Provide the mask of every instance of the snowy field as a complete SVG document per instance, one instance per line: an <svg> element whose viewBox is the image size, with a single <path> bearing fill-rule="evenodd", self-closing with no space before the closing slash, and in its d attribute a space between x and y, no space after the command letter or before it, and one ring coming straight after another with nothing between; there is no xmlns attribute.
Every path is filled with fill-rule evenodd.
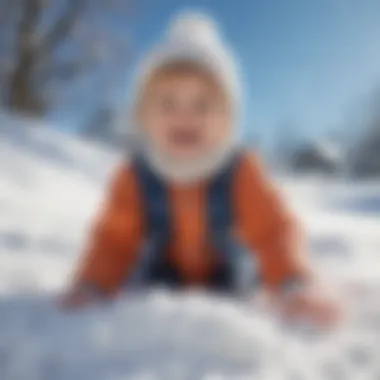
<svg viewBox="0 0 380 380"><path fill-rule="evenodd" d="M67 284L84 242L89 222L97 208L109 175L118 158L113 154L50 130L24 127L24 120L12 121L0 117L0 380L88 380L155 379L172 380L203 379L314 380L376 380L380 379L380 294L377 290L380 279L380 183L361 183L327 182L320 179L306 180L279 180L294 208L305 222L309 236L308 246L311 257L328 281L365 283L375 290L346 297L347 321L336 331L322 333L299 327L290 329L250 304L198 294L171 295L160 291L138 298L128 294L108 305L98 305L76 313L62 313L54 304L57 295Z"/></svg>

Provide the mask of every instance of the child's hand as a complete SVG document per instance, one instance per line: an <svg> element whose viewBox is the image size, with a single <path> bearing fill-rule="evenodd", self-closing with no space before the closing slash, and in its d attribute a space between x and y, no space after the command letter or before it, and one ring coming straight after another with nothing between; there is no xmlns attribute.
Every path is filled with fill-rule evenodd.
<svg viewBox="0 0 380 380"><path fill-rule="evenodd" d="M295 322L300 319L309 321L312 323L325 327L333 326L340 322L342 318L342 309L339 304L331 299L319 289L311 287L307 287L290 293L276 297L275 304L276 309L287 322Z"/></svg>
<svg viewBox="0 0 380 380"><path fill-rule="evenodd" d="M59 304L64 310L76 309L88 306L94 302L94 295L89 292L83 289L79 288L73 288L59 299Z"/></svg>

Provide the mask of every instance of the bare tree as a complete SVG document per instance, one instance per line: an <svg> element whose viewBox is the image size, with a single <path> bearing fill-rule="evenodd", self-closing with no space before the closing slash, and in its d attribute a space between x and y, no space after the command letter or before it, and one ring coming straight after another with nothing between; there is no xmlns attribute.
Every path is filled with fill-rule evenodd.
<svg viewBox="0 0 380 380"><path fill-rule="evenodd" d="M349 164L351 173L357 176L380 176L380 87L378 83L359 103L358 112L360 116L358 121L354 127L349 146Z"/></svg>
<svg viewBox="0 0 380 380"><path fill-rule="evenodd" d="M369 124L368 128L369 130L369 134L379 140L380 136L380 85L377 85L376 87L371 94L371 98L369 108Z"/></svg>
<svg viewBox="0 0 380 380"><path fill-rule="evenodd" d="M37 115L43 114L53 107L71 99L83 89L85 83L97 83L110 79L108 75L114 75L124 68L129 56L129 40L127 36L127 23L130 19L132 12L131 0L0 0L0 88L2 93L1 100L2 104L9 109Z"/></svg>
<svg viewBox="0 0 380 380"><path fill-rule="evenodd" d="M302 138L299 127L297 123L291 120L286 120L279 123L273 131L272 142L272 154L275 167L281 167L281 169L286 169L290 164L292 156L299 146L303 144Z"/></svg>

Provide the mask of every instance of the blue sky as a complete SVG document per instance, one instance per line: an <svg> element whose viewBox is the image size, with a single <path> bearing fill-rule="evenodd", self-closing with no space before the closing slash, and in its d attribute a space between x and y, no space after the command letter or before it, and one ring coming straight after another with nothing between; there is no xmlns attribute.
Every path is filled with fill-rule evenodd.
<svg viewBox="0 0 380 380"><path fill-rule="evenodd" d="M205 10L216 18L229 42L241 61L245 83L244 126L246 133L270 138L282 124L296 124L304 136L320 136L333 129L345 125L355 104L380 80L380 1L371 0L183 0L144 0L143 5L138 6L138 15L131 28L135 56L139 57L154 44L162 33L173 14L183 9ZM128 86L121 91L128 92Z"/></svg>
<svg viewBox="0 0 380 380"><path fill-rule="evenodd" d="M224 35L234 50L242 66L245 86L243 125L245 133L267 141L278 134L279 128L288 124L295 125L305 138L322 136L335 128L350 128L356 105L380 80L380 0L142 0L137 2L136 16L127 26L126 33L132 42L133 56L132 64L126 68L126 78L121 78L116 93L122 108L130 90L129 85L134 66L145 52L160 38L173 14L185 9L205 10L219 22ZM79 119L75 111L71 119Z"/></svg>

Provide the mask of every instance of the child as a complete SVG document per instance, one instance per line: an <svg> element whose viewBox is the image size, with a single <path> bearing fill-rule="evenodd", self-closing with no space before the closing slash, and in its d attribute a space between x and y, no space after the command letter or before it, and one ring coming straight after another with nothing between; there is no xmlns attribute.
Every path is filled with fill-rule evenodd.
<svg viewBox="0 0 380 380"><path fill-rule="evenodd" d="M220 291L240 291L259 282L275 294L284 313L307 313L314 319L330 319L334 308L316 292L312 273L303 254L299 228L266 177L257 156L246 152L239 147L236 128L240 94L238 74L233 58L212 23L201 16L187 15L181 17L175 22L164 40L144 63L137 81L137 92L133 109L135 133L138 145L130 162L122 164L115 174L108 198L93 232L91 244L77 273L75 284L65 299L65 303L70 306L82 305L102 296L107 297L134 282L146 286L162 283L176 288L184 286L199 286ZM252 267L253 258L257 258L259 273L251 270L243 274L245 269Z"/></svg>

